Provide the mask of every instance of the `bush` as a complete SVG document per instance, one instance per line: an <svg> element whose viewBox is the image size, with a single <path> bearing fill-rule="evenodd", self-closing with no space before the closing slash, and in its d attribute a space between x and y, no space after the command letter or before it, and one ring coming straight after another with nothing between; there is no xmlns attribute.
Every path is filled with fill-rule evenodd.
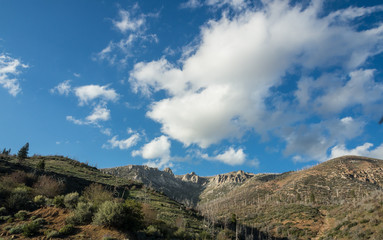
<svg viewBox="0 0 383 240"><path fill-rule="evenodd" d="M52 177L50 176L42 175L44 176L39 176L37 181L33 186L35 193L39 195L43 195L47 197L54 197L58 195L63 192L64 188L64 184L63 183L58 181Z"/></svg>
<svg viewBox="0 0 383 240"><path fill-rule="evenodd" d="M9 221L7 220L12 219L12 216L10 215L6 215L8 216L0 216L0 222L3 221Z"/></svg>
<svg viewBox="0 0 383 240"><path fill-rule="evenodd" d="M111 201L113 200L113 196L112 192L106 190L103 186L99 184L93 183L84 189L83 195L86 201L91 202L96 206L100 206L103 202L107 201Z"/></svg>
<svg viewBox="0 0 383 240"><path fill-rule="evenodd" d="M35 196L33 200L36 205L40 207L45 205L46 203L46 198L44 196L40 195L36 196Z"/></svg>
<svg viewBox="0 0 383 240"><path fill-rule="evenodd" d="M31 205L31 200L30 202L31 197L30 190L26 187L17 187L17 188L13 190L11 194L7 200L7 204L8 208L15 211L19 210L23 210L28 209Z"/></svg>
<svg viewBox="0 0 383 240"><path fill-rule="evenodd" d="M38 169L42 171L46 170L45 169L45 161L46 160L42 159L37 163L37 169Z"/></svg>
<svg viewBox="0 0 383 240"><path fill-rule="evenodd" d="M65 195L64 199L64 203L65 207L73 209L76 207L79 199L79 193L75 192L71 193L70 193L66 195Z"/></svg>
<svg viewBox="0 0 383 240"><path fill-rule="evenodd" d="M39 222L34 221L23 225L22 229L23 233L23 235L27 237L31 237L37 234L38 233L40 228L41 228L41 224L39 224Z"/></svg>
<svg viewBox="0 0 383 240"><path fill-rule="evenodd" d="M65 197L62 195L57 195L59 196L55 196L52 202L54 206L61 208L64 208L65 207L64 200Z"/></svg>
<svg viewBox="0 0 383 240"><path fill-rule="evenodd" d="M117 228L117 229L138 230L142 228L142 219L141 208L140 204L133 200L129 200L124 203L120 203L113 201L107 201L102 204L95 215L94 220L94 224L107 226Z"/></svg>
<svg viewBox="0 0 383 240"><path fill-rule="evenodd" d="M22 225L18 225L16 226L11 228L8 232L11 234L19 234L23 232L23 230L24 224L20 224Z"/></svg>
<svg viewBox="0 0 383 240"><path fill-rule="evenodd" d="M27 173L23 171L16 171L8 175L2 177L1 182L2 182L4 187L13 188L14 188L20 185L25 185L31 187L36 180L36 176L32 173Z"/></svg>
<svg viewBox="0 0 383 240"><path fill-rule="evenodd" d="M7 211L5 207L0 207L0 216L5 216L7 213Z"/></svg>
<svg viewBox="0 0 383 240"><path fill-rule="evenodd" d="M60 236L60 233L58 231L54 230L49 230L44 233L45 235L48 239L51 238L55 238Z"/></svg>
<svg viewBox="0 0 383 240"><path fill-rule="evenodd" d="M92 204L81 202L79 202L72 216L69 217L66 221L71 224L89 224L92 220L92 219L94 212L94 208Z"/></svg>
<svg viewBox="0 0 383 240"><path fill-rule="evenodd" d="M75 229L73 224L68 224L64 226L59 230L59 234L62 235L72 235L70 234L74 233Z"/></svg>
<svg viewBox="0 0 383 240"><path fill-rule="evenodd" d="M18 219L23 221L26 220L29 214L28 212L24 210L21 210L17 212L14 216Z"/></svg>

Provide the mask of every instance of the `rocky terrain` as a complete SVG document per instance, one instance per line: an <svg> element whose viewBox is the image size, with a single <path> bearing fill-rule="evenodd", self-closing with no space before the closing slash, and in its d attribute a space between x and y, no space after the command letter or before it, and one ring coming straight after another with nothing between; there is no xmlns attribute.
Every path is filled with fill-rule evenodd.
<svg viewBox="0 0 383 240"><path fill-rule="evenodd" d="M179 201L195 206L210 222L212 226L219 222L224 225L234 221L240 223L242 234L249 226L276 237L294 239L333 239L333 236L343 236L338 239L361 239L361 231L367 231L375 239L381 233L376 230L380 225L383 208L379 204L374 207L369 206L369 212L359 211L357 214L353 212L357 203L370 202L374 199L383 199L382 189L383 185L383 160L354 156L343 156L304 170L275 174L254 174L241 171L233 172L210 177L201 177L193 173L177 176L172 173L170 169L163 171L153 168L138 166L129 166L111 169L103 169L104 172L140 181L154 188ZM352 222L356 215L360 216L368 216L369 219L360 219L360 222ZM339 215L346 204L349 208L349 212L341 217Z"/></svg>

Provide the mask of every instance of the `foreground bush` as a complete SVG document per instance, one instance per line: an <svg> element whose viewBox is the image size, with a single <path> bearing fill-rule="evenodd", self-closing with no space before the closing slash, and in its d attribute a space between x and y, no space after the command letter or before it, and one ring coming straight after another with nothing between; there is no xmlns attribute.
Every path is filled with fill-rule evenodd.
<svg viewBox="0 0 383 240"><path fill-rule="evenodd" d="M98 207L99 206L103 203L107 201L111 201L113 200L113 196L112 192L106 190L103 186L99 184L93 183L84 189L83 195L85 200L89 201L87 202L92 202L94 205Z"/></svg>
<svg viewBox="0 0 383 240"><path fill-rule="evenodd" d="M65 207L64 200L65 197L62 195L57 195L59 196L55 196L52 202L54 206L61 208L64 208Z"/></svg>
<svg viewBox="0 0 383 240"><path fill-rule="evenodd" d="M130 230L135 231L141 229L143 224L142 220L143 218L141 212L141 208L140 204L133 200L129 200L124 203L120 203L115 201L107 201L102 204L95 215L93 223L97 225L100 225L117 228L118 229Z"/></svg>
<svg viewBox="0 0 383 240"><path fill-rule="evenodd" d="M82 225L83 224L87 224L91 223L94 212L94 208L95 209L92 204L89 203L79 202L72 216L71 216L65 221L70 224L78 224Z"/></svg>
<svg viewBox="0 0 383 240"><path fill-rule="evenodd" d="M15 210L13 211L24 210L29 209L31 206L31 200L30 202L31 196L30 189L26 187L16 187L11 193L8 199L7 198L7 203L8 209Z"/></svg>
<svg viewBox="0 0 383 240"><path fill-rule="evenodd" d="M65 195L64 199L64 203L65 207L73 209L76 207L79 199L79 193L75 192L71 193L70 193L66 195Z"/></svg>

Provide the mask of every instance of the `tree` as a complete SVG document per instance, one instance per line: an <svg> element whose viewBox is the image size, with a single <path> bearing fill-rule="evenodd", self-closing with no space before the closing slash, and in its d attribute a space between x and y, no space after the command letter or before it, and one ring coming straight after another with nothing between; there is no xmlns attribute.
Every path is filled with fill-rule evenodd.
<svg viewBox="0 0 383 240"><path fill-rule="evenodd" d="M18 160L21 161L22 161L28 157L29 145L28 141L19 151L17 155Z"/></svg>

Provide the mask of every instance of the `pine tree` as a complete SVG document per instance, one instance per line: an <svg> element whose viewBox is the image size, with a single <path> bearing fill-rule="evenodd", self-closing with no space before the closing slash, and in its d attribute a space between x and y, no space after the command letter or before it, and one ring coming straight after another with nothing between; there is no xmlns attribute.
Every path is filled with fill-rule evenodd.
<svg viewBox="0 0 383 240"><path fill-rule="evenodd" d="M29 147L29 143L27 142L19 151L17 155L17 157L20 162L27 158L28 156Z"/></svg>

